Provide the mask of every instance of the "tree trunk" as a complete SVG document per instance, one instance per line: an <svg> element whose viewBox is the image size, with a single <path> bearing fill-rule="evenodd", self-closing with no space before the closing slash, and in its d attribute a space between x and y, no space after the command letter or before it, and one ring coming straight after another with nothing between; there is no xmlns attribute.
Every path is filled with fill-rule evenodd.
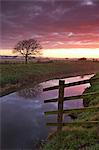
<svg viewBox="0 0 99 150"><path fill-rule="evenodd" d="M28 55L26 53L25 58L25 64L27 64L28 60Z"/></svg>

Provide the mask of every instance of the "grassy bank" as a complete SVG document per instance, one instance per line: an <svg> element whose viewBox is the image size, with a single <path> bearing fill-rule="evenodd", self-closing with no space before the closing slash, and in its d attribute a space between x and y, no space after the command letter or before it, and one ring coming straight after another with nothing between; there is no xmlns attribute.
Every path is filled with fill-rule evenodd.
<svg viewBox="0 0 99 150"><path fill-rule="evenodd" d="M26 85L32 83L36 81L39 82L44 81L49 79L65 77L73 76L78 75L94 73L98 71L99 71L99 62L85 61L78 61L74 62L70 61L61 61L59 62L40 63L30 63L26 65L27 64L2 64L0 65L1 75L0 81L1 87L1 95L5 93L7 94L8 93L13 90L15 90L20 87L24 85Z"/></svg>
<svg viewBox="0 0 99 150"><path fill-rule="evenodd" d="M49 138L49 139L48 143L44 146L43 150L99 150L99 124L91 125L93 124L87 124L89 125L78 126L72 127L74 126L65 127L61 133L59 134L61 135L53 135L53 138ZM94 110L92 111L85 112L78 114L78 118L74 121L99 121L99 111ZM99 104L99 96L88 96L84 99L84 103L88 105L86 106L98 106ZM99 82L97 83L91 83L92 86L85 91L86 94L88 92L99 91ZM99 77L99 74L93 77ZM61 144L60 142L59 138L60 140L61 138Z"/></svg>

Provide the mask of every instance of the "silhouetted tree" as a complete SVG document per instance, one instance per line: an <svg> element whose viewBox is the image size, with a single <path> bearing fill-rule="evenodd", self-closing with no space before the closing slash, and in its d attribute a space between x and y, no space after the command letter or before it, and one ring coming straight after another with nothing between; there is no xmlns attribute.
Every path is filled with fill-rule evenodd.
<svg viewBox="0 0 99 150"><path fill-rule="evenodd" d="M24 59L25 57L25 61L26 65L28 61L28 57L31 55L34 55L32 56L37 55L41 55L40 50L41 49L42 49L41 45L40 44L37 40L33 39L31 39L27 40L19 41L16 45L13 51L15 53L21 53L19 54L23 55Z"/></svg>

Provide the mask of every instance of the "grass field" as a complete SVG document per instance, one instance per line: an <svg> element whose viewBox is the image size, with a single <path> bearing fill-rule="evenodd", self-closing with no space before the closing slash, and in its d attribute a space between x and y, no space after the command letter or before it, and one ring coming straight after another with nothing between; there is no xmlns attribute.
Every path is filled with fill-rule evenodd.
<svg viewBox="0 0 99 150"><path fill-rule="evenodd" d="M51 75L54 77L53 75L63 74L65 75L69 74L82 73L87 73L99 71L99 62L88 62L84 61L86 62L60 62L44 63L31 63L26 65L24 64L2 64L0 67L1 73L1 77L0 82L2 86L9 83L13 83L20 82L24 79L26 79L30 77L42 77L46 75L46 76L50 74Z"/></svg>
<svg viewBox="0 0 99 150"><path fill-rule="evenodd" d="M10 92L8 91L18 87L32 83L36 81L39 82L44 81L49 79L65 77L73 76L78 75L87 74L92 73L99 72L99 62L85 61L58 61L60 62L56 62L40 63L30 63L26 65L27 64L2 64L0 65L1 75L0 82L2 89L3 94L6 90L8 94Z"/></svg>
<svg viewBox="0 0 99 150"><path fill-rule="evenodd" d="M44 147L43 150L53 150L57 149L62 150L99 150L99 123L95 125L85 125L81 126L69 127L68 126L63 129L65 130L61 132L59 136L58 135L54 135ZM99 121L99 111L94 110L92 111L84 112L80 113L75 121ZM89 106L99 106L99 96L87 96L84 100L88 107ZM90 88L86 89L85 93L90 92L94 92L99 91L99 82L97 83L90 83L93 85ZM99 74L93 77L99 77ZM59 138L61 139L61 143L60 145L59 141L60 143Z"/></svg>

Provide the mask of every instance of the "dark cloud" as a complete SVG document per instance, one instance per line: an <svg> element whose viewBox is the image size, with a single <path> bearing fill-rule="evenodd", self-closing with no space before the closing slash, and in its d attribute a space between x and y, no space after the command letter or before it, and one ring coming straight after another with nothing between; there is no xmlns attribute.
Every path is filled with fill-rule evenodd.
<svg viewBox="0 0 99 150"><path fill-rule="evenodd" d="M92 45L92 38L94 42L93 44L97 44L99 37L99 1L95 0L30 0L26 1L22 0L21 1L17 0L10 1L6 0L1 1L1 13L0 17L1 19L2 41L2 48L12 48L15 44L18 41L26 38L33 38L33 37L38 39L42 42L45 47L55 47L65 46L69 44L68 43L72 45L74 43L79 45L83 44L85 47L85 40L87 44L88 42L88 46Z"/></svg>

